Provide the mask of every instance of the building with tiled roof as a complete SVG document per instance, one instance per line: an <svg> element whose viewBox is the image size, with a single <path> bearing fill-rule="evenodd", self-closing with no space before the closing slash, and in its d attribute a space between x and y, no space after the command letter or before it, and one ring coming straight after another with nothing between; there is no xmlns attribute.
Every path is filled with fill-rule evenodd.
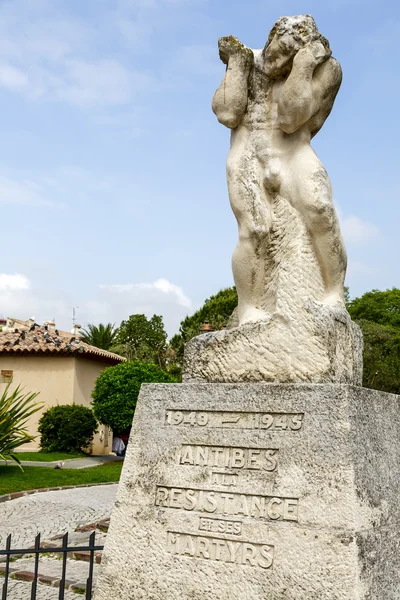
<svg viewBox="0 0 400 600"><path fill-rule="evenodd" d="M8 319L6 327L0 333L0 358L2 354L56 354L65 356L78 355L97 360L104 360L109 364L117 364L126 359L118 355L85 343L80 337L78 330L74 334L60 331L51 323L47 323L41 326L35 323L26 322ZM9 324L10 320L13 325L12 330ZM76 331L79 326L75 327Z"/></svg>
<svg viewBox="0 0 400 600"><path fill-rule="evenodd" d="M57 329L54 323L50 322L40 325L32 319L25 321L9 318L1 323L0 340L0 394L9 382L13 388L19 385L23 386L27 392L39 392L38 400L44 404L43 410L33 415L28 423L28 430L33 435L37 435L38 422L42 413L50 407L59 404L80 404L90 406L93 387L98 376L104 368L118 364L126 359L116 354L87 344L80 337L78 325L71 334ZM107 453L111 451L112 435L106 426L100 426L93 443L92 452L97 453ZM35 442L28 445L24 450L37 450L40 441L38 436Z"/></svg>

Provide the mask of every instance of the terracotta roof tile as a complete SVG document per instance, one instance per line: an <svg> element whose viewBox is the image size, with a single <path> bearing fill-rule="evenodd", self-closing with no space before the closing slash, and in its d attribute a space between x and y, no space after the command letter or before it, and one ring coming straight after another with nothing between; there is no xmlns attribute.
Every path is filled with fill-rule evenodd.
<svg viewBox="0 0 400 600"><path fill-rule="evenodd" d="M127 360L125 358L105 350L89 345L79 338L71 334L35 324L29 330L16 328L13 332L0 332L0 354L44 354L71 355L100 360L114 364Z"/></svg>

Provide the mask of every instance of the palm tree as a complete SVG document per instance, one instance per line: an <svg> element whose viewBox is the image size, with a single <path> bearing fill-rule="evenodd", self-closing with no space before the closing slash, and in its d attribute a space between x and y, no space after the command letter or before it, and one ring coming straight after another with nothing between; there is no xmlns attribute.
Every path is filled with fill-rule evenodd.
<svg viewBox="0 0 400 600"><path fill-rule="evenodd" d="M116 342L118 330L116 329L114 324L109 323L105 325L101 323L98 326L90 324L82 331L81 335L81 339L85 342L91 345L105 350L109 350Z"/></svg>

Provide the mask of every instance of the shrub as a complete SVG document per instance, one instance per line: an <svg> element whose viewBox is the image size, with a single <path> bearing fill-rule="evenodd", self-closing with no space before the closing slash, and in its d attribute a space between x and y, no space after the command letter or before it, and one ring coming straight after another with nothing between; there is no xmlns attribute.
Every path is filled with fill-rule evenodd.
<svg viewBox="0 0 400 600"><path fill-rule="evenodd" d="M11 393L9 393L10 384L8 384L0 398L0 457L5 460L11 459L21 466L18 458L14 453L16 448L35 439L35 437L29 434L25 429L28 419L42 407L43 405L33 402L39 393L23 393L19 386Z"/></svg>
<svg viewBox="0 0 400 600"><path fill-rule="evenodd" d="M73 404L56 406L49 409L43 414L40 420L38 429L41 434L41 439L40 443L42 450L51 452L55 451L74 452L87 449L92 441L97 428L97 422L91 409L82 405Z"/></svg>
<svg viewBox="0 0 400 600"><path fill-rule="evenodd" d="M146 383L169 383L176 382L175 378L152 363L142 363L137 361L123 363L104 369L96 381L93 393L93 410L96 417L100 422L111 427L115 431L123 431L131 425L141 384Z"/></svg>

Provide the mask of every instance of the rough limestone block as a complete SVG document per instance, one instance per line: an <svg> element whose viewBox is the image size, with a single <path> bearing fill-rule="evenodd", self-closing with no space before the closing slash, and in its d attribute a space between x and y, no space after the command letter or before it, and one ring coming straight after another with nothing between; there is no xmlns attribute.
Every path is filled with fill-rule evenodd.
<svg viewBox="0 0 400 600"><path fill-rule="evenodd" d="M94 600L211 600L400 600L400 503L398 499L400 480L400 397L348 385L262 384L150 384L142 387L103 558Z"/></svg>
<svg viewBox="0 0 400 600"><path fill-rule="evenodd" d="M214 383L233 382L275 382L288 383L297 382L362 384L362 355L363 345L361 329L352 321L345 308L327 306L309 301L306 309L296 318L285 318L276 313L267 320L257 323L250 323L216 332L204 334L194 338L185 345L183 377L183 382L210 382Z"/></svg>

